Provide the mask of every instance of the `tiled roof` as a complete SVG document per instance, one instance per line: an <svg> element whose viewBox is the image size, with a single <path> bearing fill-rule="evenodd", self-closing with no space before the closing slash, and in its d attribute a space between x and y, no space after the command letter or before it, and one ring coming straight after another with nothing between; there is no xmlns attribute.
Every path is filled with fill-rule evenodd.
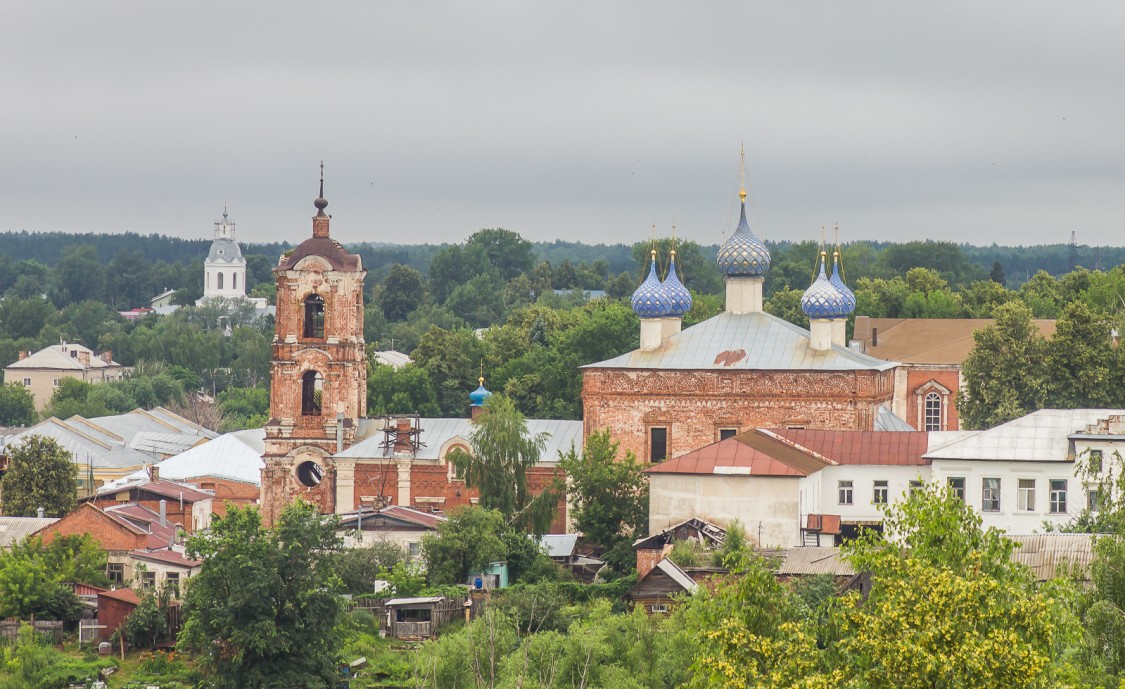
<svg viewBox="0 0 1125 689"><path fill-rule="evenodd" d="M972 335L976 330L994 324L994 319L921 319L899 318L872 318L868 316L857 316L855 320L853 339L863 343L863 350L867 355L912 364L962 364L976 343ZM1055 320L1033 320L1034 324L1044 336L1050 337L1054 334L1056 325ZM878 347L872 344L872 329L877 329Z"/></svg>
<svg viewBox="0 0 1125 689"><path fill-rule="evenodd" d="M985 460L1046 461L1061 462L1074 460L1069 436L1086 429L1088 425L1110 415L1125 414L1124 410L1100 409L1075 409L1071 410L1043 409L987 430L967 434L963 439L953 441L927 453L926 458L933 460Z"/></svg>
<svg viewBox="0 0 1125 689"><path fill-rule="evenodd" d="M809 331L764 312L743 314L722 313L671 336L657 348L650 351L636 350L608 360L587 365L582 368L668 369L675 370L808 370L831 371L886 370L897 366L894 362L873 358L838 345L824 351L812 349Z"/></svg>
<svg viewBox="0 0 1125 689"><path fill-rule="evenodd" d="M657 474L747 475L762 476L802 477L828 465L823 463L805 464L795 462L801 469L775 457L755 449L746 444L741 436L734 436L646 469L644 473Z"/></svg>

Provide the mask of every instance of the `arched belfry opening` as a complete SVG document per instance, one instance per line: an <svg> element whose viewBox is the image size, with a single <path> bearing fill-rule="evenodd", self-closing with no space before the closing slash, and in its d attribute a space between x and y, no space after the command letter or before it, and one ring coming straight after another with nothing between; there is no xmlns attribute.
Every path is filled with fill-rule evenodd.
<svg viewBox="0 0 1125 689"><path fill-rule="evenodd" d="M323 377L319 371L311 370L303 374L302 379L301 416L320 416L322 411Z"/></svg>
<svg viewBox="0 0 1125 689"><path fill-rule="evenodd" d="M325 303L323 298L318 294L314 293L307 296L304 303L304 318L303 337L308 338L319 339L324 338L325 326Z"/></svg>

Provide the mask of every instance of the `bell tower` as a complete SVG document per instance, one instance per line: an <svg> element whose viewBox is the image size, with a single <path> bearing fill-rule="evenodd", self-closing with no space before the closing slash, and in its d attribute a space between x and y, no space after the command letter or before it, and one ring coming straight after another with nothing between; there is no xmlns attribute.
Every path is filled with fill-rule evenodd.
<svg viewBox="0 0 1125 689"><path fill-rule="evenodd" d="M322 164L319 196L314 202L317 212L313 219L312 236L281 257L274 271L277 289L276 329L272 345L270 418L267 424L261 486L261 510L264 523L273 525L284 506L298 498L316 505L323 514L343 510L352 509L353 467L338 467L332 455L354 443L358 420L366 414L366 364L363 334L363 285L365 273L359 256L352 255L330 237Z"/></svg>

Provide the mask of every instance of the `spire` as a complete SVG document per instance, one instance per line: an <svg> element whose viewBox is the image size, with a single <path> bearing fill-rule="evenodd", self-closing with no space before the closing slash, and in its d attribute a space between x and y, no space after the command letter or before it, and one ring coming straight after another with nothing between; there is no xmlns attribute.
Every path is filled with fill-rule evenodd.
<svg viewBox="0 0 1125 689"><path fill-rule="evenodd" d="M726 277L742 278L746 277L763 278L770 265L770 252L763 242L751 230L748 222L746 208L747 182L744 145L740 150L739 176L740 180L740 218L736 230L721 246L716 256L716 261L720 271Z"/></svg>
<svg viewBox="0 0 1125 689"><path fill-rule="evenodd" d="M313 237L329 237L329 224L330 216L325 213L328 202L324 196L324 164L321 160L320 167L320 185L318 198L314 201L314 205L318 210L316 216L314 216Z"/></svg>

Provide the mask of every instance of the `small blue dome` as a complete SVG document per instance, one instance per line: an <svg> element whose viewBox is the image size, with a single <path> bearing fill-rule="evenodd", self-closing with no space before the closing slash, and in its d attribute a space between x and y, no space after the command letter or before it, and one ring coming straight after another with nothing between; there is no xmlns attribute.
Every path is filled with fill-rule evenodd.
<svg viewBox="0 0 1125 689"><path fill-rule="evenodd" d="M487 399L492 396L492 393L483 386L484 379L482 376L479 380L479 387L469 395L470 403L471 406L478 407L483 406Z"/></svg>
<svg viewBox="0 0 1125 689"><path fill-rule="evenodd" d="M734 234L724 242L717 253L716 260L720 272L726 277L763 277L770 265L770 253L767 247L750 229L746 216L745 199L742 200L740 221Z"/></svg>
<svg viewBox="0 0 1125 689"><path fill-rule="evenodd" d="M828 279L825 272L825 257L822 252L819 275L804 293L801 299L801 308L810 319L834 319L846 317L848 312L842 295Z"/></svg>
<svg viewBox="0 0 1125 689"><path fill-rule="evenodd" d="M675 262L675 251L672 249L668 273L662 284L665 293L671 303L671 309L667 315L682 318L692 307L692 297L690 292L683 284L677 276Z"/></svg>
<svg viewBox="0 0 1125 689"><path fill-rule="evenodd" d="M657 274L655 255L655 250L653 250L650 272L647 277L632 295L631 304L634 311L640 318L659 318L668 316L674 307Z"/></svg>
<svg viewBox="0 0 1125 689"><path fill-rule="evenodd" d="M839 263L839 252L834 252L834 262L832 274L830 281L840 294L844 301L846 309L846 314L850 314L854 311L856 304L856 297L853 291L849 289L842 278Z"/></svg>

